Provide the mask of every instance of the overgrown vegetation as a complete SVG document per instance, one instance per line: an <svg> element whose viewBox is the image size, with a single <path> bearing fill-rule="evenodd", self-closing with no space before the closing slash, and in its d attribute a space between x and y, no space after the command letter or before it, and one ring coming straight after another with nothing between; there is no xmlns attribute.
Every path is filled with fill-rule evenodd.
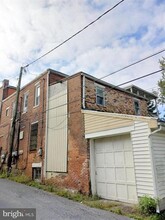
<svg viewBox="0 0 165 220"><path fill-rule="evenodd" d="M139 208L142 214L150 215L155 213L156 212L157 200L148 196L144 196L140 198L139 203Z"/></svg>
<svg viewBox="0 0 165 220"><path fill-rule="evenodd" d="M132 205L126 204L119 202L109 201L100 199L98 196L87 196L77 192L76 193L62 188L60 188L52 184L48 183L43 184L38 182L33 181L29 178L23 174L11 174L8 178L5 172L4 172L0 174L0 178L6 178L8 179L16 182L25 184L32 187L35 187L42 190L52 193L56 195L64 197L74 201L79 202L85 205L89 206L93 208L97 208L116 213L120 215L124 215L137 220L164 220L165 218L165 212L158 214L155 213L156 208L157 200L151 198L146 196L142 197L139 202L139 205Z"/></svg>

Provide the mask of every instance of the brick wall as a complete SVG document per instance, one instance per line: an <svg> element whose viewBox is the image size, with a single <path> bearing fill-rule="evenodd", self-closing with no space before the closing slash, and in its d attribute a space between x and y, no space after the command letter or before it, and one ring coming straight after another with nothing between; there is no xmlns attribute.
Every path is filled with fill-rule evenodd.
<svg viewBox="0 0 165 220"><path fill-rule="evenodd" d="M91 110L95 110L107 112L118 113L123 114L127 114L134 115L135 113L134 101L135 97L125 92L120 91L116 89L105 86L105 104L104 106L98 105L96 103L96 83L90 79L86 78L86 83L85 81L86 89L86 108ZM147 103L144 99L137 98L140 104L140 112L142 116L148 116Z"/></svg>
<svg viewBox="0 0 165 220"><path fill-rule="evenodd" d="M19 105L19 111L21 111L20 126L20 131L23 132L23 139L20 140L19 145L19 150L24 152L19 157L18 164L18 168L25 171L28 176L32 177L32 163L42 162L42 169L44 165L43 163L44 159L45 145L45 138L46 116L46 107L47 85L47 72L46 72L22 88L20 92ZM12 104L15 100L16 97L14 93L3 101L2 110L0 125L0 144L3 148L3 152L9 151L9 139L11 123L12 113ZM37 122L38 122L37 150L30 151L29 146L30 142L31 124ZM39 106L34 106L35 87L39 82L40 88L40 102ZM28 107L27 112L23 112L24 93L28 93ZM49 77L50 82L57 81L63 77L55 74L50 74ZM38 151L41 146L43 151L42 157L38 156ZM6 108L9 108L9 114L10 115L6 116ZM17 128L16 131L16 139L18 139L17 136ZM17 121L16 127L18 127L18 123ZM16 148L16 146L13 147ZM42 172L43 174L43 169Z"/></svg>
<svg viewBox="0 0 165 220"><path fill-rule="evenodd" d="M2 148L2 153L7 152L9 149L9 137L10 133L9 132L11 127L12 119L12 114L13 108L12 110L12 105L15 100L15 95L12 95L2 102L2 107L0 123L0 145ZM8 111L8 115L6 115L6 111Z"/></svg>

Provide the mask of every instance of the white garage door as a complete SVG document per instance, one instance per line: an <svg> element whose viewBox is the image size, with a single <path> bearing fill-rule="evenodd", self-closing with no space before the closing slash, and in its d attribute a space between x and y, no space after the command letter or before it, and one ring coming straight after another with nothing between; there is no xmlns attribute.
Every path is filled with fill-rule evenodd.
<svg viewBox="0 0 165 220"><path fill-rule="evenodd" d="M135 180L134 167L132 149L131 141L129 135L124 135L120 136L112 137L108 138L104 138L95 140L95 170L96 186L97 194L101 197L107 199L117 200L122 201L134 203L137 202L137 197Z"/></svg>

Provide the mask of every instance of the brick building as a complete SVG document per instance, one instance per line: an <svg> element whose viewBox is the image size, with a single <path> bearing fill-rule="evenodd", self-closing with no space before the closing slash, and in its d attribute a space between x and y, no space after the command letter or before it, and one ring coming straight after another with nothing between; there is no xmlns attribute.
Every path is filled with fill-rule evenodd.
<svg viewBox="0 0 165 220"><path fill-rule="evenodd" d="M19 100L18 116L17 119L15 137L13 157L16 156L16 165L18 169L23 170L25 174L35 179L48 179L58 185L77 190L84 193L90 193L91 189L90 185L91 181L90 170L90 146L89 139L85 138L86 130L83 110L94 112L100 112L127 115L133 115L137 117L148 116L147 103L147 98L137 95L123 89L114 86L91 76L85 73L81 72L69 77L66 75L49 69L21 89ZM15 93L9 94L3 98L2 103L0 123L0 135L1 159L9 151L9 137L12 118L15 102ZM17 161L17 153L19 156Z"/></svg>
<svg viewBox="0 0 165 220"><path fill-rule="evenodd" d="M45 135L46 108L47 91L52 82L58 81L67 76L66 75L49 69L22 88L20 92L19 101L18 111L16 123L15 137L13 149L13 161L15 156L19 158L16 165L19 169L24 171L27 175L32 177L32 171L35 173L35 165L36 162L39 163L43 161L44 157ZM10 132L12 120L14 114L16 94L16 89L11 90L9 86L4 86L3 84L1 94L4 94L1 97L1 106L0 129L0 141L1 152L2 163L4 160L4 156L7 160L7 156L9 151ZM33 171L32 164L34 164L34 171ZM39 150L44 152L38 153ZM35 175L40 175L39 173ZM42 153L42 156L39 155Z"/></svg>

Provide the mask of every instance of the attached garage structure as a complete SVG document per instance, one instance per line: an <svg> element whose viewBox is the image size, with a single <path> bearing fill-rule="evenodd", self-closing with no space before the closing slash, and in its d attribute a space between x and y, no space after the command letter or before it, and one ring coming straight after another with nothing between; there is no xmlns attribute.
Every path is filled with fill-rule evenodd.
<svg viewBox="0 0 165 220"><path fill-rule="evenodd" d="M131 139L128 134L124 135L112 137L96 139L95 142L95 176L96 182L97 194L103 198L106 198L114 200L118 200L128 202L137 202L137 198L134 167Z"/></svg>
<svg viewBox="0 0 165 220"><path fill-rule="evenodd" d="M132 203L137 203L140 196L147 195L155 198L159 198L160 202L159 206L160 210L165 209L165 131L163 124L159 124L155 118L109 113L100 112L85 110L83 110L85 123L85 137L90 140L90 166L91 188L93 194L96 194L103 198L108 199Z"/></svg>

